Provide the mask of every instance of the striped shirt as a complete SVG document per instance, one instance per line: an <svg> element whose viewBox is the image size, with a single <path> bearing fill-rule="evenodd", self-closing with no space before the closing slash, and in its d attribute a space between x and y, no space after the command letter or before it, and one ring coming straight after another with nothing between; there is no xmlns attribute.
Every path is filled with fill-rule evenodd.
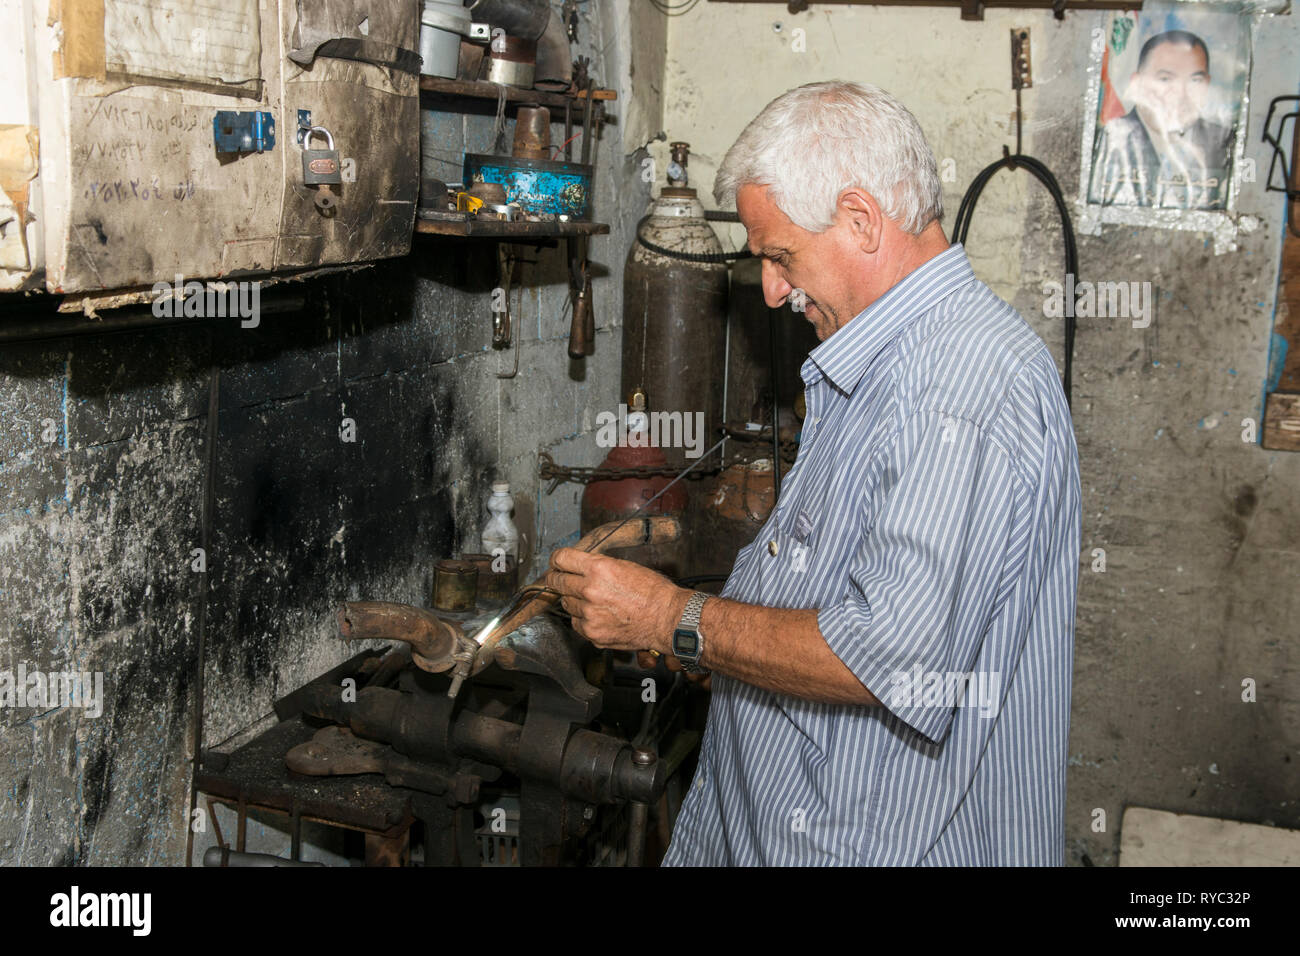
<svg viewBox="0 0 1300 956"><path fill-rule="evenodd" d="M1080 496L1076 444L1055 363L1044 344L1018 314L975 277L961 245L953 245L917 269L811 352L802 368L807 409L798 458L782 485L779 503L752 544L740 551L722 596L769 607L818 609L819 629L831 648L883 707L821 703L769 691L717 674L697 771L678 818L664 865L1060 865L1064 854L1063 816L1080 532Z"/></svg>

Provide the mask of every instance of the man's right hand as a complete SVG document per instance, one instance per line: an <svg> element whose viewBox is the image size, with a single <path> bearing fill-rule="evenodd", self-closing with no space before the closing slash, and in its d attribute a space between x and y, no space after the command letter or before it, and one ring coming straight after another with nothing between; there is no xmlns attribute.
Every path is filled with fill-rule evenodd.
<svg viewBox="0 0 1300 956"><path fill-rule="evenodd" d="M669 670L675 672L684 671L683 665L675 655L668 655L658 656L648 650L640 650L635 653L638 664L642 669L649 670L655 669L659 660L663 660ZM711 688L711 672L706 671L694 673L686 673L687 679L707 690Z"/></svg>

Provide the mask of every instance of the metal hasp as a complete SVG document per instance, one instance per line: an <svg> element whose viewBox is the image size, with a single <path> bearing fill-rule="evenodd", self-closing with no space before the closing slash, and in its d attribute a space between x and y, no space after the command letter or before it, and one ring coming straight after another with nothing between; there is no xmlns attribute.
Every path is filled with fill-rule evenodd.
<svg viewBox="0 0 1300 956"><path fill-rule="evenodd" d="M264 152L273 149L275 144L274 121L271 112L257 111L244 112L222 110L215 113L213 119L214 146L217 153Z"/></svg>

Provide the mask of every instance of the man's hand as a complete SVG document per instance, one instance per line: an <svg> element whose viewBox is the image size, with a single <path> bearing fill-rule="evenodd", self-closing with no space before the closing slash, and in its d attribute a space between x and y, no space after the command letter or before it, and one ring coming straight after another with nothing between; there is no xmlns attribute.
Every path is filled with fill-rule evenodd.
<svg viewBox="0 0 1300 956"><path fill-rule="evenodd" d="M652 649L664 654L671 654L671 638L691 593L660 574L635 563L565 547L553 553L546 584L561 595L562 605L572 616L574 630L600 648L632 651Z"/></svg>

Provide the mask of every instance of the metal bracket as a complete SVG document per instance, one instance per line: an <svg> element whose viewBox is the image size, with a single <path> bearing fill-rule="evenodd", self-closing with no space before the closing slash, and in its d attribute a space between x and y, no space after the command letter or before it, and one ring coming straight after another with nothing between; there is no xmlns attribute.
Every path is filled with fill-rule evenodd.
<svg viewBox="0 0 1300 956"><path fill-rule="evenodd" d="M312 128L311 115L311 110L299 109L297 112L297 118L296 141L300 147L305 148L307 138Z"/></svg>
<svg viewBox="0 0 1300 956"><path fill-rule="evenodd" d="M1265 187L1266 191L1277 191L1285 193L1290 203L1287 219L1287 227L1293 236L1300 237L1300 165L1297 161L1297 156L1300 152L1300 111L1296 110L1282 114L1278 122L1276 133L1272 132L1274 111L1284 102L1300 104L1300 96L1286 95L1276 97L1271 100L1261 139L1273 148ZM1291 153L1289 157L1283 144L1285 126L1288 120L1292 120ZM1274 185L1275 173L1281 167L1282 186Z"/></svg>
<svg viewBox="0 0 1300 956"><path fill-rule="evenodd" d="M1012 89L1016 90L1032 88L1031 52L1030 45L1030 31L1028 27L1011 29L1011 65Z"/></svg>
<svg viewBox="0 0 1300 956"><path fill-rule="evenodd" d="M271 113L263 111L252 111L248 112L219 110L215 112L213 119L214 145L217 153L263 152L273 149L275 144L274 121Z"/></svg>
<svg viewBox="0 0 1300 956"><path fill-rule="evenodd" d="M1287 101L1300 104L1300 96L1286 95L1271 99L1261 139L1273 149L1266 183L1266 190L1284 192L1293 201L1300 201L1300 189L1297 185L1296 148L1300 140L1300 122L1292 128L1292 155L1288 156L1286 148L1282 142L1287 121L1300 118L1300 111L1294 110L1280 115L1275 134L1273 130L1274 111L1278 109L1279 104ZM1274 185L1275 175L1280 165L1283 185Z"/></svg>

